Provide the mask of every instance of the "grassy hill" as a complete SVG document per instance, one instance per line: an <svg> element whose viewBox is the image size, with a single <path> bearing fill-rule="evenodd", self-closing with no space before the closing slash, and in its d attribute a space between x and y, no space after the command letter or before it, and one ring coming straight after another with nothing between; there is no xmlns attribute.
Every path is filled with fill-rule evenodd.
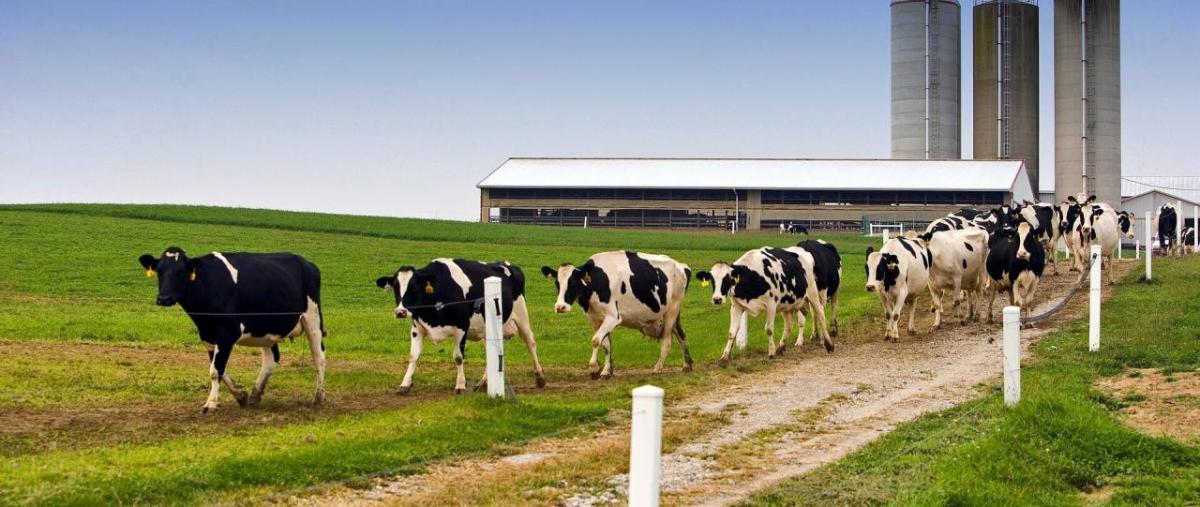
<svg viewBox="0 0 1200 507"><path fill-rule="evenodd" d="M751 349L723 371L714 366L726 339L728 309L711 306L708 290L693 284L682 315L698 371L681 375L679 349L674 347L664 375L649 374L659 348L634 331L620 330L613 336L617 379L600 383L587 377L591 329L578 309L567 315L553 314L554 284L538 276L540 266L582 261L597 251L628 249L668 254L698 270L765 244L785 246L798 238L769 233L745 234L588 230L188 206L116 205L0 205L0 332L0 457L0 503L209 502L351 479L369 474L413 471L432 461L473 453L494 452L514 443L554 433L583 431L628 405L628 388L651 381L675 395L728 381L743 371L766 367L761 318L751 322ZM141 253L157 254L171 244L195 254L217 251L292 251L321 266L328 349L327 405L311 407L313 375L305 343L283 344L283 360L260 407L240 410L226 390L218 413L202 417L198 412L207 390L207 355L180 309L155 307L156 282L146 279L136 260ZM408 322L393 319L391 295L375 287L374 280L404 264L421 265L436 257L509 260L525 269L534 330L550 386L534 391L527 354L517 341L507 343L510 382L518 388L521 404L498 403L479 395L452 396L453 370L449 343L426 345L411 396L394 395L408 358ZM849 235L825 237L842 249L845 269L842 322L849 322L878 305L861 291L863 251L870 240ZM258 350L240 348L231 362L230 373L243 386L252 383L258 367ZM468 377L482 374L483 346L474 342L467 347ZM825 354L810 343L800 354Z"/></svg>

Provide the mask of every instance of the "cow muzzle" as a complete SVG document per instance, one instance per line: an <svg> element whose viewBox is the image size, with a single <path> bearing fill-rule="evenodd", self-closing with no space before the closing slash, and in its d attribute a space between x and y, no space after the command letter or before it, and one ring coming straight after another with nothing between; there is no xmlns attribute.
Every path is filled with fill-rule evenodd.
<svg viewBox="0 0 1200 507"><path fill-rule="evenodd" d="M556 303L554 308L556 313L566 313L570 311L571 306L564 303Z"/></svg>
<svg viewBox="0 0 1200 507"><path fill-rule="evenodd" d="M176 303L175 299L169 296L157 296L156 303L158 306L169 307Z"/></svg>
<svg viewBox="0 0 1200 507"><path fill-rule="evenodd" d="M402 307L395 309L395 318L400 319L404 319L409 317L409 311L405 308Z"/></svg>
<svg viewBox="0 0 1200 507"><path fill-rule="evenodd" d="M869 284L865 285L865 290L868 292L875 292L876 290L876 285L874 284Z"/></svg>
<svg viewBox="0 0 1200 507"><path fill-rule="evenodd" d="M720 296L716 296L712 297L712 303L715 305L719 305L723 304L724 298Z"/></svg>
<svg viewBox="0 0 1200 507"><path fill-rule="evenodd" d="M1021 260L1029 260L1030 256L1030 253L1026 250L1020 250L1016 253L1016 257Z"/></svg>

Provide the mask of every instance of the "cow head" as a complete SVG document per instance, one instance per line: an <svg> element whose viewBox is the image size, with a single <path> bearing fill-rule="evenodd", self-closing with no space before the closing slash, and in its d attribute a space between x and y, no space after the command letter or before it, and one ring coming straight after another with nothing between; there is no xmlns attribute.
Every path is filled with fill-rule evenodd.
<svg viewBox="0 0 1200 507"><path fill-rule="evenodd" d="M701 281L704 286L712 284L713 286L712 304L717 305L722 304L740 278L736 273L736 267L724 262L718 262L712 266L711 271L707 272L702 271L696 274L697 279Z"/></svg>
<svg viewBox="0 0 1200 507"><path fill-rule="evenodd" d="M392 289L397 307L394 310L394 314L397 319L402 319L410 316L409 306L415 306L420 305L427 291L433 293L435 277L421 270L416 270L410 266L400 267L393 275L378 278L376 282L379 288Z"/></svg>
<svg viewBox="0 0 1200 507"><path fill-rule="evenodd" d="M157 258L149 254L144 254L139 257L139 262L146 271L146 277L157 277L159 289L156 302L160 306L168 307L185 300L190 291L192 283L196 281L198 266L193 260L189 259L181 248L174 246L168 248Z"/></svg>
<svg viewBox="0 0 1200 507"><path fill-rule="evenodd" d="M1126 239L1134 239L1135 233L1134 223L1132 217L1132 213L1126 211L1118 212L1117 219L1118 225L1120 232L1124 235Z"/></svg>
<svg viewBox="0 0 1200 507"><path fill-rule="evenodd" d="M1033 247L1029 243L1036 242L1031 233L1033 228L1027 223L1019 223L1016 229L1016 235L1018 247L1016 254L1017 259L1028 261L1031 257L1031 253L1029 249Z"/></svg>
<svg viewBox="0 0 1200 507"><path fill-rule="evenodd" d="M876 252L873 247L868 247L866 254L866 283L865 288L869 293L878 290L887 291L894 285L900 274L899 259L895 254L880 251Z"/></svg>
<svg viewBox="0 0 1200 507"><path fill-rule="evenodd" d="M1019 215L1019 211L1008 205L1002 205L998 207L990 210L990 230L1000 229L1006 227L1013 227L1014 219Z"/></svg>
<svg viewBox="0 0 1200 507"><path fill-rule="evenodd" d="M556 269L545 266L541 267L543 275L554 281L558 294L554 308L557 313L565 313L570 311L572 305L578 300L582 300L590 297L591 290L589 286L592 282L591 271L595 269L594 262L590 259L578 268L569 263L564 263Z"/></svg>

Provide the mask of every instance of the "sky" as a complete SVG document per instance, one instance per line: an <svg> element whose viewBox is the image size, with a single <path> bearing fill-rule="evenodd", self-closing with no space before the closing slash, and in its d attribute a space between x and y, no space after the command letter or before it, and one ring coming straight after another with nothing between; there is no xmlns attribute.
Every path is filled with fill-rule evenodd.
<svg viewBox="0 0 1200 507"><path fill-rule="evenodd" d="M237 2L0 0L0 202L104 202L209 204L399 216L477 219L479 196L475 185L509 156L887 158L890 153L889 2L884 0L690 1L275 1ZM1193 0L1126 0L1122 6L1123 171L1125 175L1200 175L1194 152L1200 108L1200 64L1200 3ZM1041 1L1041 158L1043 175L1053 174L1053 1ZM971 119L970 4L963 0L963 119ZM963 121L963 156L972 157L971 121Z"/></svg>

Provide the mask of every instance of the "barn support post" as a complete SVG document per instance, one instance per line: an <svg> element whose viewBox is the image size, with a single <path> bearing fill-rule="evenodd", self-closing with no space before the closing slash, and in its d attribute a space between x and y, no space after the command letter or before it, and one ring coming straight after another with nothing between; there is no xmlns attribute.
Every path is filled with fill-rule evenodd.
<svg viewBox="0 0 1200 507"><path fill-rule="evenodd" d="M1194 206L1193 213L1193 253L1200 253L1200 206Z"/></svg>
<svg viewBox="0 0 1200 507"><path fill-rule="evenodd" d="M486 336L485 340L487 368L486 372L487 384L487 392L490 397L497 398L503 398L506 392L504 366L504 351L503 328L501 305L501 278L493 276L484 279L484 304Z"/></svg>
<svg viewBox="0 0 1200 507"><path fill-rule="evenodd" d="M1089 326L1089 351L1094 352L1098 351L1100 346L1100 326L1102 285L1101 278L1101 271L1102 263L1100 257L1102 248L1098 245L1091 245L1091 252L1092 265L1090 271Z"/></svg>
<svg viewBox="0 0 1200 507"><path fill-rule="evenodd" d="M1146 247L1145 252L1145 280L1149 282L1152 278L1152 254L1153 250L1152 233L1153 223L1151 213L1150 211L1146 211L1144 215L1145 217L1145 243Z"/></svg>
<svg viewBox="0 0 1200 507"><path fill-rule="evenodd" d="M1003 339L1002 343L1003 365L1003 392L1006 405L1013 406L1019 402L1021 394L1020 381L1020 308L1015 306L1008 306L1003 309Z"/></svg>
<svg viewBox="0 0 1200 507"><path fill-rule="evenodd" d="M1178 199L1176 209L1177 209L1176 230L1175 241L1172 242L1172 246L1176 257L1180 257L1183 253L1182 244L1182 235L1183 223L1185 220L1185 215L1181 200Z"/></svg>
<svg viewBox="0 0 1200 507"><path fill-rule="evenodd" d="M631 430L628 505L632 507L657 507L659 503L661 472L661 445L664 389L649 385L645 385L632 390Z"/></svg>

